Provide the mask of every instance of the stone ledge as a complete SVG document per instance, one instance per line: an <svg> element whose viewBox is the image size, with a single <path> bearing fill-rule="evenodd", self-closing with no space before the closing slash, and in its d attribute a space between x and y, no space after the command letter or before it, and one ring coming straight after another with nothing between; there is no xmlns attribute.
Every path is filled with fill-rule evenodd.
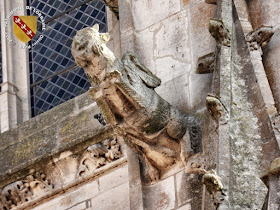
<svg viewBox="0 0 280 210"><path fill-rule="evenodd" d="M0 140L1 144L0 149L1 154L0 159L1 168L0 171L0 187L22 176L21 170L41 161L49 159L54 155L67 150L75 146L84 149L92 144L99 142L111 136L112 136L113 130L108 126L103 126L92 116L100 112L94 101L85 93L50 110L30 120L23 123L17 127L4 133L0 134Z"/></svg>
<svg viewBox="0 0 280 210"><path fill-rule="evenodd" d="M0 170L0 209L20 209L32 206L41 201L47 199L68 189L92 179L118 167L126 163L127 159L124 155L124 150L122 145L115 136L113 130L110 126L102 126L94 117L95 114L99 113L99 109L86 93L55 108L26 122L14 129L6 132L0 135L0 142L2 139L3 144L0 150L3 155L0 156L0 162L2 166ZM10 143L8 140L10 135L14 137Z"/></svg>

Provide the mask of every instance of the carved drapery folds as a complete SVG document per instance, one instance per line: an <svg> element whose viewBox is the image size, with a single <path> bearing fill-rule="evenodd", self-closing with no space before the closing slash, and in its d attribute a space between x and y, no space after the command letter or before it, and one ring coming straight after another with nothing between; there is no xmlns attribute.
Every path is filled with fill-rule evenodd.
<svg viewBox="0 0 280 210"><path fill-rule="evenodd" d="M86 28L78 32L73 40L72 47L72 53L75 60L78 65L84 68L92 86L88 93L93 97L100 109L105 122L112 126L117 134L121 135L134 152L138 154L142 167L143 178L148 182L152 182L158 180L162 174L178 161L183 160L187 166L188 157L195 152L200 151L201 147L200 130L198 125L193 117L180 112L159 96L154 89L162 82L151 71L141 64L137 57L131 53L126 53L120 61L109 49L106 45L109 39L109 35L99 33L99 27L96 25L91 28Z"/></svg>

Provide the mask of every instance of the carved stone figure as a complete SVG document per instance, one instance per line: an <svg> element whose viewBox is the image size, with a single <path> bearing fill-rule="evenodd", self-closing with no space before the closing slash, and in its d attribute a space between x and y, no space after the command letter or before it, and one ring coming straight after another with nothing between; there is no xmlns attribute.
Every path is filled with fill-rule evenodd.
<svg viewBox="0 0 280 210"><path fill-rule="evenodd" d="M157 181L163 173L168 170L168 168L181 159L186 163L189 156L193 153L193 149L199 152L200 136L200 132L194 118L183 113L173 107L156 93L154 89L161 84L160 79L153 75L151 71L141 64L135 55L131 53L126 53L120 61L107 47L106 44L109 39L109 35L99 33L99 28L97 24L91 28L86 28L78 32L74 38L72 45L72 53L75 60L79 66L83 67L93 87L89 90L89 94L96 100L105 121L107 123L114 127L116 132L124 138L126 142L134 152L138 154L142 167L143 176L147 182ZM193 143L191 145L190 138Z"/></svg>
<svg viewBox="0 0 280 210"><path fill-rule="evenodd" d="M230 46L230 42L231 38L230 37L229 30L227 29L222 21L223 20L215 19L210 19L209 27L209 31L213 37L214 37L217 43L217 47L220 48L221 45L228 46Z"/></svg>
<svg viewBox="0 0 280 210"><path fill-rule="evenodd" d="M30 171L31 174L27 176L25 180L16 181L16 182L10 184L3 188L0 197L1 202L0 207L2 206L3 209L10 209L19 206L19 205L29 201L46 192L52 189L53 187L47 179L45 174L37 172L33 170Z"/></svg>
<svg viewBox="0 0 280 210"><path fill-rule="evenodd" d="M246 35L246 41L249 42L250 50L257 50L260 48L258 47L263 47L267 45L271 39L274 33L273 27L269 26L264 26L252 32Z"/></svg>
<svg viewBox="0 0 280 210"><path fill-rule="evenodd" d="M98 168L99 168L122 157L122 154L120 149L120 145L117 140L118 139L106 139L103 143L99 143L89 146L85 152L83 154L80 162L79 171L79 176L83 176L87 174L92 172Z"/></svg>

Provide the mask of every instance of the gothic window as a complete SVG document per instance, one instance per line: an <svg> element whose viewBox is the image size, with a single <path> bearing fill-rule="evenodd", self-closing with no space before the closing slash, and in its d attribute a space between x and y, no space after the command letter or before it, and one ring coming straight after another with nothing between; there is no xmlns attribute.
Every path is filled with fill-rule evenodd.
<svg viewBox="0 0 280 210"><path fill-rule="evenodd" d="M36 34L29 44L32 45L42 34L45 37L31 49L29 54L30 76L31 106L32 117L42 113L66 101L87 91L90 85L83 70L76 65L71 54L71 46L72 40L77 31L81 29L99 23L101 33L107 31L106 9L103 0L28 0L29 6L34 7L41 12L46 23L46 28L43 32L40 26L40 20L38 19L39 26ZM35 15L32 10L29 15Z"/></svg>

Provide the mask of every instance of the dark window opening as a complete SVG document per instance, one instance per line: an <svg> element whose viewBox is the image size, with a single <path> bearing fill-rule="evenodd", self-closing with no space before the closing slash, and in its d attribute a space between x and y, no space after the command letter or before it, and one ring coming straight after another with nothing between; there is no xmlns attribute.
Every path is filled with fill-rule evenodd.
<svg viewBox="0 0 280 210"><path fill-rule="evenodd" d="M68 100L85 92L89 89L90 85L82 68L77 67L71 54L71 46L72 40L77 31L83 28L91 26L97 23L100 25L100 32L107 32L106 6L102 0L78 0L74 1L66 0L28 0L28 4L41 12L46 23L46 29L42 32L40 25L41 23L39 18L37 19L38 27L36 35L29 43L31 45L42 35L45 37L33 47L31 49L29 53L30 62L30 82L31 104L31 112L33 117L42 113ZM36 15L32 10L28 15Z"/></svg>

